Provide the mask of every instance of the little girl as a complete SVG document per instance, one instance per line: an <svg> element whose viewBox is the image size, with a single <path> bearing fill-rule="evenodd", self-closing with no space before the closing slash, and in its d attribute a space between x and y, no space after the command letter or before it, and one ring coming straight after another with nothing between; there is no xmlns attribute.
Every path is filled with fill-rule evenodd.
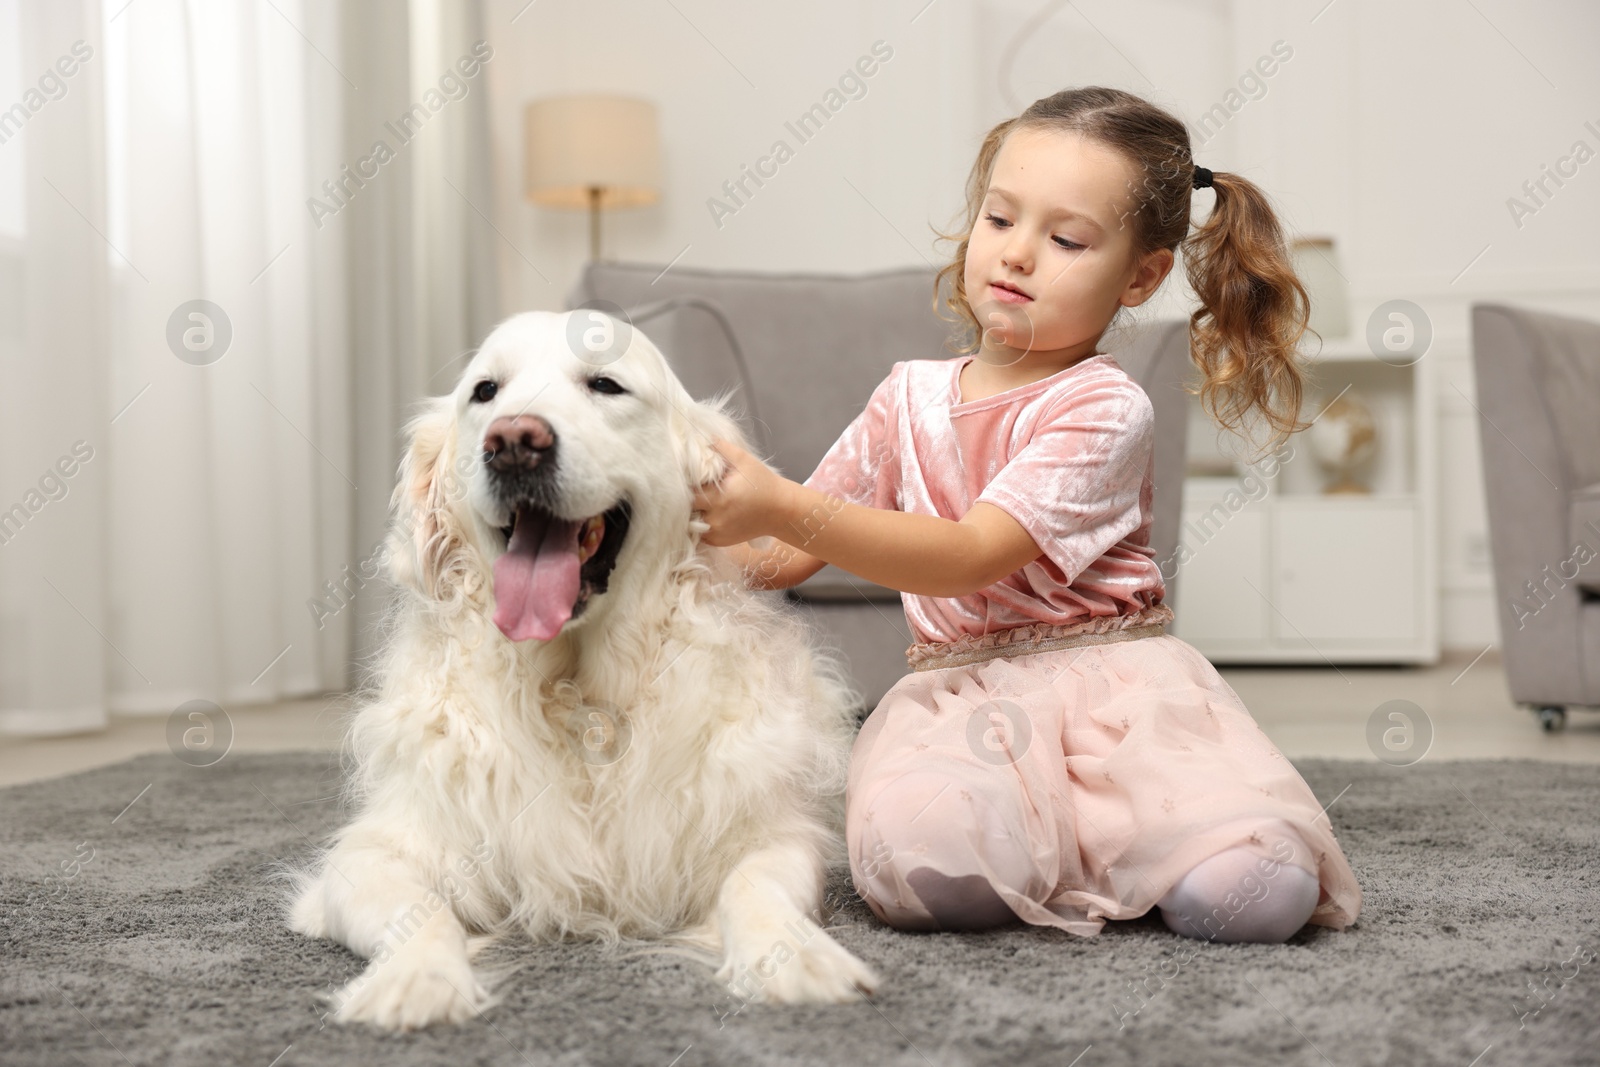
<svg viewBox="0 0 1600 1067"><path fill-rule="evenodd" d="M968 181L965 233L935 284L947 283L947 304L974 334L961 358L899 361L803 485L786 479L733 443L716 442L732 470L695 496L710 542L738 553L755 587L790 588L828 563L901 592L916 641L906 652L912 670L881 699L854 742L845 806L853 885L883 922L905 929L978 929L1021 919L1087 936L1156 907L1173 932L1218 941L1282 942L1308 922L1341 930L1357 918L1362 893L1318 800L1209 662L1163 626L1174 617L1150 543L1153 489L1152 402L1099 342L1120 307L1141 305L1157 291L1184 245L1190 281L1203 307L1191 317L1192 350L1212 417L1230 428L1256 408L1280 437L1296 430L1303 376L1295 352L1309 304L1286 255L1279 225L1262 192L1247 179L1194 166L1184 123L1140 97L1095 86L1055 93L988 131ZM1212 215L1190 235L1190 188L1214 189Z"/></svg>

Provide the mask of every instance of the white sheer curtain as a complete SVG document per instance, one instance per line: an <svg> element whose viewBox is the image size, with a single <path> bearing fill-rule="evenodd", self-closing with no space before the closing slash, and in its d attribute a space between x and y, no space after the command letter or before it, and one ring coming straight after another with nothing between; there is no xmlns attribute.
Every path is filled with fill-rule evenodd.
<svg viewBox="0 0 1600 1067"><path fill-rule="evenodd" d="M5 277L0 287L0 329L4 335L0 381L0 695L0 724L29 732L91 727L105 720L105 680L115 653L92 627L104 627L107 613L105 556L109 477L108 273L105 244L92 227L105 225L103 209L86 221L79 211L93 212L104 200L101 100L103 57L97 46L86 62L55 65L79 41L99 41L91 12L79 5L4 1L0 9L0 127L0 252Z"/></svg>
<svg viewBox="0 0 1600 1067"><path fill-rule="evenodd" d="M398 428L411 401L453 384L447 367L486 330L494 312L473 294L494 292L474 211L473 151L488 165L481 120L486 78L432 117L420 135L328 215L310 209L385 134L381 125L413 104L416 73L476 30L479 6L298 0L0 0L0 83L0 107L22 103L0 117L0 574L0 733L57 733L99 728L113 712L167 714L195 697L232 706L342 689L353 681L383 589L372 568L399 452ZM413 169L443 142L459 151L453 189L413 180ZM442 313L431 313L432 262L463 264Z"/></svg>

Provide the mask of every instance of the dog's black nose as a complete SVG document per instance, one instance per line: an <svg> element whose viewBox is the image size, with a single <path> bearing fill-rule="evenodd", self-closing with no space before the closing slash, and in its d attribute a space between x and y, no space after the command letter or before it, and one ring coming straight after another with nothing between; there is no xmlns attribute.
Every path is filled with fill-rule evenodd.
<svg viewBox="0 0 1600 1067"><path fill-rule="evenodd" d="M556 436L548 421L537 415L523 414L514 416L503 416L494 420L487 429L483 444L485 462L492 471L505 472L536 467L555 446Z"/></svg>

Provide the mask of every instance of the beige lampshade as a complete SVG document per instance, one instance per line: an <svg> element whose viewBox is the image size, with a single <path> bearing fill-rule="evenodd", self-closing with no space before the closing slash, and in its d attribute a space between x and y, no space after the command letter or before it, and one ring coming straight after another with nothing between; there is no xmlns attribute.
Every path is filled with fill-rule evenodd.
<svg viewBox="0 0 1600 1067"><path fill-rule="evenodd" d="M613 95L577 95L536 100L525 107L525 194L530 201L547 207L579 209L591 207L590 188L600 189L599 208L635 207L657 202L660 194L660 143L656 106L647 100Z"/></svg>

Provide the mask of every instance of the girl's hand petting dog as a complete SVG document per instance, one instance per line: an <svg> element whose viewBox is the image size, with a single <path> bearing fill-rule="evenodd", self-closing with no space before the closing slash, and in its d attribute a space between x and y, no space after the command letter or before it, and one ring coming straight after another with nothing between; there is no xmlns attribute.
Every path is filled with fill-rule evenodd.
<svg viewBox="0 0 1600 1067"><path fill-rule="evenodd" d="M728 461L729 468L718 482L703 485L696 490L691 506L711 528L702 537L702 541L716 547L726 547L771 534L785 524L794 483L774 471L758 458L732 442L716 438L711 447Z"/></svg>

